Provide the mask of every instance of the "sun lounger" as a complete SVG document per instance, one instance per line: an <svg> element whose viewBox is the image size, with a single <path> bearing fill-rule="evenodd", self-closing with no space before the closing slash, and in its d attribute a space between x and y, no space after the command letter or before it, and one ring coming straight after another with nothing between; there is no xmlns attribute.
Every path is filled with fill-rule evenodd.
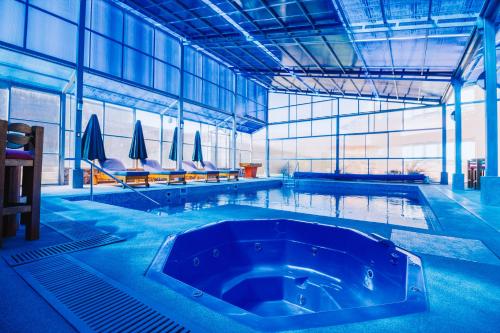
<svg viewBox="0 0 500 333"><path fill-rule="evenodd" d="M202 170L198 169L192 161L183 161L182 165L184 170L187 172L187 175L194 176L194 178L203 180L206 182L213 180L217 182L219 182L219 171L214 171Z"/></svg>
<svg viewBox="0 0 500 333"><path fill-rule="evenodd" d="M100 162L101 166L105 171L126 183L130 185L141 185L143 184L147 187L149 187L149 180L148 178L150 173L146 171L142 170L133 170L127 169L121 161L117 159L109 158L102 162Z"/></svg>
<svg viewBox="0 0 500 333"><path fill-rule="evenodd" d="M213 163L209 161L205 161L204 164L204 170L207 171L218 171L219 173L219 177L223 177L227 178L228 181L232 179L236 180L237 182L239 179L239 170L235 169L218 169Z"/></svg>
<svg viewBox="0 0 500 333"><path fill-rule="evenodd" d="M186 177L186 171L171 170L163 169L158 161L149 159L145 159L140 161L144 170L150 172L150 178L156 180L166 180L168 185L174 183L179 183L186 184L185 175Z"/></svg>

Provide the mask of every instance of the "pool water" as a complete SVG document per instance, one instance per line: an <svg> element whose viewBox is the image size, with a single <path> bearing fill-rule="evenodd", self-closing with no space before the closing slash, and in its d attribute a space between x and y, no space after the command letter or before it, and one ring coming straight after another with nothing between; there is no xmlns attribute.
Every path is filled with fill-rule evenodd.
<svg viewBox="0 0 500 333"><path fill-rule="evenodd" d="M386 192L358 193L354 191L338 191L332 190L324 191L296 190L284 187L271 189L230 193L213 194L209 196L181 198L174 199L166 206L148 211L160 215L169 215L187 211L209 208L229 204L237 204L325 216L404 226L424 229L428 229L428 224L426 218L428 214L417 193L396 192L390 193Z"/></svg>

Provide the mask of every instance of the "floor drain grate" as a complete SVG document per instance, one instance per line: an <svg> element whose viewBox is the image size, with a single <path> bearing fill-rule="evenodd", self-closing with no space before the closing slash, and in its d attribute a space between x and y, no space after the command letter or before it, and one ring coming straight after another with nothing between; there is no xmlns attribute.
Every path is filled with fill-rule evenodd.
<svg viewBox="0 0 500 333"><path fill-rule="evenodd" d="M171 319L158 312L131 295L122 286L86 265L68 256L60 256L18 267L16 271L67 320L80 332L155 332L190 333L188 329Z"/></svg>
<svg viewBox="0 0 500 333"><path fill-rule="evenodd" d="M73 241L36 249L22 251L22 252L10 253L2 254L7 263L12 266L16 266L63 254L79 251L123 241L123 238L108 234L101 234L90 238Z"/></svg>
<svg viewBox="0 0 500 333"><path fill-rule="evenodd" d="M79 240L110 233L99 229L86 224L95 223L95 221L83 221L59 220L55 221L47 221L42 223L67 237L73 240Z"/></svg>

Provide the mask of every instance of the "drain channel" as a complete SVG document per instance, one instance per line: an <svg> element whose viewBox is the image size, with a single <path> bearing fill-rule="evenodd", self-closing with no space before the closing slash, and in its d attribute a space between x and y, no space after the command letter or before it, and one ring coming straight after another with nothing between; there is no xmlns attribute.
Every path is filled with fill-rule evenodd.
<svg viewBox="0 0 500 333"><path fill-rule="evenodd" d="M77 260L68 256L64 255L21 266L15 268L16 272L44 298L71 324L80 332L156 332L189 333L190 330L173 320L160 313L131 295L124 287Z"/></svg>
<svg viewBox="0 0 500 333"><path fill-rule="evenodd" d="M6 262L11 266L16 266L63 254L79 251L119 242L126 240L120 237L108 234L102 234L86 239L78 240L41 248L13 253L6 253L2 255Z"/></svg>

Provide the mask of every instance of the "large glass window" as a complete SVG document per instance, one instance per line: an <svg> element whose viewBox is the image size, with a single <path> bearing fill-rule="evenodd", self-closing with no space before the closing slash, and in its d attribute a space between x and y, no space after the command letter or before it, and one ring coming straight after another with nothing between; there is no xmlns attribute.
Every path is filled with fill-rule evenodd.
<svg viewBox="0 0 500 333"><path fill-rule="evenodd" d="M44 126L43 162L42 177L42 183L47 184L52 184L57 183L58 179L59 161L60 123L60 96L55 94L44 93L37 91L11 87L11 104L9 117L9 121L26 123L32 126Z"/></svg>
<svg viewBox="0 0 500 333"><path fill-rule="evenodd" d="M380 174L393 173L403 174L422 172L438 181L440 174L441 142L441 107L425 107L409 105L406 109L404 103L382 103L378 101L347 99L334 99L325 97L279 94L270 94L269 105L274 107L269 109L270 171L275 174L286 170L293 172L297 167L300 171L335 172L337 135L339 142L339 161L341 172L350 173L376 173ZM337 106L341 114L337 117ZM337 134L337 121L339 129Z"/></svg>

